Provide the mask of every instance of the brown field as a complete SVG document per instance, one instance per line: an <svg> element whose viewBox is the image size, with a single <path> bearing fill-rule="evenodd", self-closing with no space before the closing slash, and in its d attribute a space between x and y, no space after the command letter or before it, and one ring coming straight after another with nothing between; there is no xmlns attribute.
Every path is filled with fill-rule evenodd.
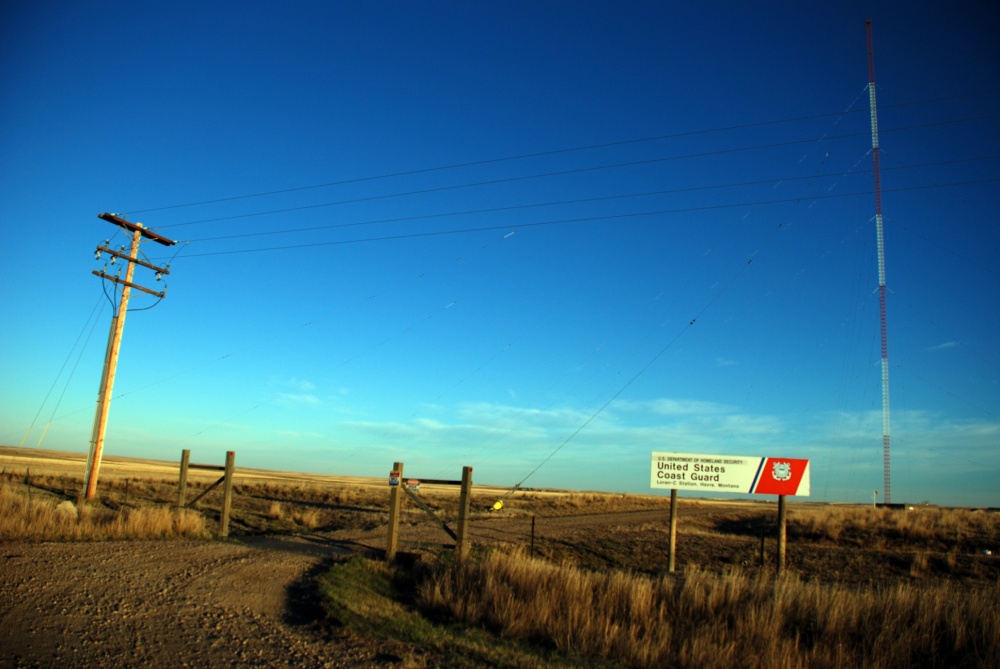
<svg viewBox="0 0 1000 669"><path fill-rule="evenodd" d="M517 492L499 512L486 511L506 490L473 488L472 559L460 563L450 559L452 542L435 522L408 500L404 504L400 561L390 567L380 560L386 544L388 481L237 468L229 543L208 542L199 553L248 545L263 572L301 574L284 588L285 600L267 606L309 619L300 648L303 657L323 658L288 666L679 666L686 667L993 666L1000 653L1000 615L995 604L1000 596L1000 514L978 510L917 507L910 512L790 501L786 574L775 575L775 503L681 499L676 575L666 574L669 500L656 496L534 490ZM78 504L86 455L0 447L0 538L13 554L45 556L56 545L30 542L128 539L148 553L148 539L170 542L211 539L217 532L222 494L211 492L191 510L176 510L178 463L105 457L96 504ZM422 485L420 496L450 524L457 516L457 487ZM15 658L0 655L0 664L32 659L40 666L57 660L41 646L28 646ZM212 483L221 473L190 470L188 500ZM350 659L331 660L330 643L352 649ZM472 626L457 636L432 622ZM224 579L240 579L237 566L218 567ZM289 600L288 588L309 591ZM36 575L24 575L24 595Z"/></svg>

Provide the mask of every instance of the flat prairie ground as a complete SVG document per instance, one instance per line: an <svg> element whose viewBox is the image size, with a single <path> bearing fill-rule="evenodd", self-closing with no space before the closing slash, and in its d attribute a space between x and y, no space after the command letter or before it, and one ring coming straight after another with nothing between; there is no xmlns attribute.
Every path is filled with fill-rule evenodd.
<svg viewBox="0 0 1000 669"><path fill-rule="evenodd" d="M785 566L803 577L843 583L884 583L895 578L907 582L944 579L953 582L995 581L1000 575L1000 514L983 510L946 510L922 505L909 510L874 509L863 505L816 504L790 498ZM509 496L500 512L488 510L509 490L476 485L473 490L470 530L473 546L523 547L538 557L591 569L614 569L651 574L663 573L668 563L669 499L662 496L526 489ZM230 535L235 537L274 534L306 534L323 540L348 542L358 549L377 552L385 548L389 490L388 480L241 468L237 465ZM777 504L771 496L755 502L679 498L676 564L678 572L693 566L721 571L732 568L773 569L777 558ZM100 504L110 507L176 503L179 463L104 456L99 481ZM10 478L27 474L34 490L74 501L80 493L87 454L0 447L0 470ZM400 551L438 555L454 544L436 520L404 496ZM421 485L420 496L452 529L457 518L458 486ZM196 505L212 533L221 509L221 495L216 489ZM221 475L220 471L189 470L189 501Z"/></svg>
<svg viewBox="0 0 1000 669"><path fill-rule="evenodd" d="M31 528L0 522L0 601L14 603L0 614L0 666L162 666L171 657L177 666L294 666L299 667L464 666L452 656L321 624L324 616L314 585L331 566L355 554L379 560L386 549L389 491L388 480L236 468L229 540L216 541L223 497L218 489L206 493L184 517L197 519L179 530L173 510L177 503L179 463L105 456L95 502L79 504L87 454L0 447L0 500L43 500L53 509L72 508L73 523L105 518L112 534L32 534ZM785 571L804 582L862 591L891 588L962 598L962 593L988 593L1000 583L1000 515L991 511L920 506L910 510L875 509L868 506L814 504L791 499L789 505ZM474 486L470 527L473 555L486 555L494 549L596 574L616 572L640 577L664 575L668 563L669 499L662 496L524 489L506 498L501 511L489 510L508 490ZM679 574L774 574L777 555L776 500L725 501L680 498L675 563ZM404 560L448 563L455 542L440 527L441 520L454 529L458 512L458 486L422 485L418 494L435 519L404 495L399 551ZM187 500L205 492L221 472L191 469ZM575 666L572 661L530 662L495 666ZM145 525L118 522L124 517L154 518ZM158 509L173 529L157 529Z"/></svg>

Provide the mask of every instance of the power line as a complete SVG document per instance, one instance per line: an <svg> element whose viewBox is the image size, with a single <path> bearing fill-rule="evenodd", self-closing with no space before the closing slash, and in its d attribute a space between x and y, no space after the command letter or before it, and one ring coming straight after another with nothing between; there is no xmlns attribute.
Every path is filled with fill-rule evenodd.
<svg viewBox="0 0 1000 669"><path fill-rule="evenodd" d="M866 110L852 110L847 110L741 124L658 135L654 136L528 153L474 161L374 175L281 189L277 189L233 196L139 209L131 209L124 213L130 215L222 203L358 183L407 176L542 157L636 144L729 131L746 129L840 116L849 113L859 113ZM905 102L884 106L883 109L899 108L961 99L996 94L1000 89L990 89L982 91L930 99Z"/></svg>
<svg viewBox="0 0 1000 669"><path fill-rule="evenodd" d="M818 174L787 177L777 177L760 180L736 182L612 195L486 208L369 220L363 221L296 228L273 230L198 238L187 240L186 244L202 242L317 231L387 223L391 223L461 216L536 208L617 200L729 188L735 188L798 181L807 181L846 176L851 173L858 174L870 173L872 170L850 170ZM900 166L885 168L885 171L922 168L998 159L1000 155L979 157Z"/></svg>
<svg viewBox="0 0 1000 669"><path fill-rule="evenodd" d="M832 112L823 114L780 120L759 122L708 129L673 133L649 137L538 152L431 167L342 180L311 185L266 191L250 194L144 209L127 211L130 215L228 202L343 185L349 185L371 181L486 165L491 164L577 152L671 139L725 131L743 129L841 115L846 112Z"/></svg>
<svg viewBox="0 0 1000 669"><path fill-rule="evenodd" d="M321 203L224 216L172 224L160 225L156 229L172 228L310 210L335 206L419 195L508 183L621 168L730 154L765 149L785 147L818 142L867 136L867 131L829 136L815 137L749 146L623 162L561 170L450 185ZM924 123L883 130L883 132L900 131L993 118L996 114L983 116Z"/></svg>
<svg viewBox="0 0 1000 669"><path fill-rule="evenodd" d="M672 161L721 155L770 148L775 148L817 142L818 138L808 138L767 144L655 158L531 174L482 181L453 184L431 188L400 192L308 205L225 216L173 224L161 225L158 229L186 226L286 213L350 204L441 192L455 190L576 174L659 163ZM828 140L848 138L865 135L867 133L852 133L824 138Z"/></svg>
<svg viewBox="0 0 1000 669"><path fill-rule="evenodd" d="M21 446L23 446L34 427L44 407L52 393L59 379L62 375L81 339L89 326L91 335L99 320L94 317L101 305L102 299L99 296L98 300L73 344L51 385L21 442ZM69 384L75 371L76 367L90 337L89 333L87 339L80 351L77 361L74 365L63 391L52 413L53 418L56 411ZM92 319L94 320L93 326L89 325ZM52 422L51 416L48 422Z"/></svg>
<svg viewBox="0 0 1000 669"><path fill-rule="evenodd" d="M425 231L356 239L319 242L259 248L187 254L188 258L278 251L362 243L387 241L515 229L520 229L574 223L580 223L702 211L790 203L805 200L809 201L870 195L872 191L860 191L849 193L793 197L788 198L682 208L664 209L641 212L560 219L546 221L523 223L508 223L497 225L449 230ZM998 182L1000 178L887 189L882 192L899 192Z"/></svg>

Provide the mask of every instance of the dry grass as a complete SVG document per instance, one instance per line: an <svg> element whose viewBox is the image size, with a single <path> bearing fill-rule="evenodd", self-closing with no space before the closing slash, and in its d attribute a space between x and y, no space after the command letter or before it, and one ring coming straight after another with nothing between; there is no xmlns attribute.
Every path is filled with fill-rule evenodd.
<svg viewBox="0 0 1000 669"><path fill-rule="evenodd" d="M943 509L935 507L917 507L909 511L864 507L814 507L794 510L789 519L789 535L816 540L867 546L892 543L917 545L938 550L948 550L956 546L980 544L994 544L1000 541L1000 514L967 509Z"/></svg>
<svg viewBox="0 0 1000 669"><path fill-rule="evenodd" d="M518 492L507 499L504 504L504 513L508 515L534 515L557 516L584 513L610 513L656 509L665 506L662 497L647 495L596 492L577 492L528 490ZM490 507L503 493L492 496L474 496L472 507L485 509Z"/></svg>
<svg viewBox="0 0 1000 669"><path fill-rule="evenodd" d="M281 503L273 500L270 505L267 512L267 517L272 520L280 520L284 518L284 509Z"/></svg>
<svg viewBox="0 0 1000 669"><path fill-rule="evenodd" d="M179 511L163 506L141 506L134 508L122 508L116 511L94 505L78 505L37 492L30 494L25 490L15 490L12 484L3 481L0 485L0 539L95 540L130 538L173 538L178 537L203 538L209 535L203 516L193 511Z"/></svg>
<svg viewBox="0 0 1000 669"><path fill-rule="evenodd" d="M719 667L774 668L876 666L884 668L990 666L1000 654L1000 620L995 603L1000 595L1000 584L994 583L982 590L957 592L946 584L930 589L907 586L858 589L804 582L794 577L752 576L736 570L722 575L692 569L681 576L653 578L616 572L596 573L531 559L522 554L493 551L480 563L454 563L439 570L419 588L422 606L474 625L488 627L506 638L552 645L564 653L600 658L625 667Z"/></svg>
<svg viewBox="0 0 1000 669"><path fill-rule="evenodd" d="M108 476L101 479L96 500L81 506L65 501L59 508L61 523L6 522L5 538L81 540L122 536L179 536L206 535L217 532L223 495L220 486L176 518L177 531L155 529L154 525L173 512L178 493L178 481L130 476ZM354 526L371 527L383 523L388 495L365 486L304 482L290 478L277 481L239 480L234 486L230 533L293 532L342 529ZM58 473L37 473L43 467L33 467L30 471L10 469L0 473L0 484L33 502L48 501L57 506L61 500L80 500L83 486L82 476ZM192 500L213 483L217 473L189 478L187 499ZM94 519L107 529L100 531L87 529ZM197 517L202 530L192 529L190 519ZM113 518L118 518L119 530L111 529ZM76 529L68 528L75 513ZM145 516L149 518L145 530L140 519Z"/></svg>
<svg viewBox="0 0 1000 669"><path fill-rule="evenodd" d="M777 579L764 567L758 575L731 569L733 565L754 563L760 536L773 525L773 509L752 505L738 507L684 502L680 543L682 564L702 564L714 571L688 568L681 576L654 576L663 567L666 518L641 525L581 522L546 539L544 519L647 509L665 510L664 499L653 496L523 490L507 500L503 516L539 516L538 552L554 558L548 562L529 559L509 546L520 539L501 532L507 552L473 553L483 559L434 566L421 576L415 599L426 609L488 629L516 643L530 641L558 651L576 666L797 668L855 666L993 667L1000 652L1000 628L995 603L1000 597L997 560L982 553L1000 544L1000 514L921 507L908 511L796 504L789 516L790 563L824 583L789 576ZM23 470L0 476L0 539L96 539L138 537L205 536L215 529L222 495L216 490L198 503L198 510L178 515L171 507L177 495L177 480L108 476L100 481L100 503L78 506L72 503L83 485L79 475L29 476ZM336 539L338 530L369 530L386 523L387 485L295 481L293 475L256 479L238 476L233 501L232 533L320 531ZM425 486L420 496L446 516L455 511L458 491ZM482 518L503 519L484 511L498 498L496 491L475 491L472 504ZM410 585L402 596L393 582L377 595L406 600L400 609L413 613ZM190 482L189 500L206 488L218 474ZM403 522L429 521L410 504ZM877 588L852 577L855 572L871 574ZM569 565L570 560L594 568L590 571Z"/></svg>
<svg viewBox="0 0 1000 669"><path fill-rule="evenodd" d="M294 512L292 517L295 523L306 529L310 530L315 529L321 525L322 516L320 510L316 508L307 508Z"/></svg>

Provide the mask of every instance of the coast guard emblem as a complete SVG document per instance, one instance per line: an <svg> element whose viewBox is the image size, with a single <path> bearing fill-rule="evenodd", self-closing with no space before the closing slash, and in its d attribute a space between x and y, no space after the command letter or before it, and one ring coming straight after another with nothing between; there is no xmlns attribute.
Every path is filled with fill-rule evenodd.
<svg viewBox="0 0 1000 669"><path fill-rule="evenodd" d="M791 464L787 462L773 462L772 475L775 481L786 481L790 479L792 475L791 468Z"/></svg>

